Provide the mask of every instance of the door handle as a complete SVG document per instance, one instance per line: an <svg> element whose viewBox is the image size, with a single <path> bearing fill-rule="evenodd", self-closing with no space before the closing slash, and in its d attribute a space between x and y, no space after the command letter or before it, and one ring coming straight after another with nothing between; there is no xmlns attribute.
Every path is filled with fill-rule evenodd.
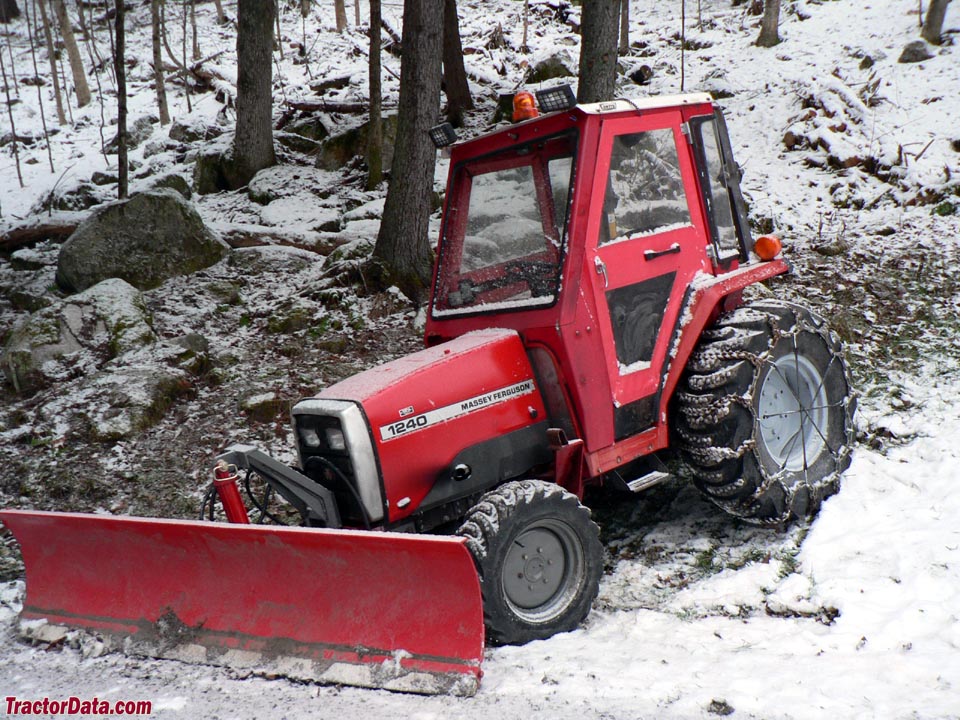
<svg viewBox="0 0 960 720"><path fill-rule="evenodd" d="M596 271L598 275L602 275L604 280L604 288L608 287L609 284L606 266L599 256L595 256L594 260L595 264Z"/></svg>
<svg viewBox="0 0 960 720"><path fill-rule="evenodd" d="M661 251L647 250L643 253L645 260L649 261L665 255L680 253L681 247L679 243L675 242L666 249Z"/></svg>

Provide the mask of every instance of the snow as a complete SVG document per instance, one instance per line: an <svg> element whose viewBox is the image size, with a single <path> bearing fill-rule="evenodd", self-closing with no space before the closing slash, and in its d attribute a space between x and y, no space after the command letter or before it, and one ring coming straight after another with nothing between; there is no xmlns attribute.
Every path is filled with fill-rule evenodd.
<svg viewBox="0 0 960 720"><path fill-rule="evenodd" d="M658 486L634 500L597 508L609 561L593 613L578 631L520 647L487 649L480 693L471 699L421 697L269 680L226 670L98 654L94 646L35 649L16 640L15 618L23 597L23 580L0 584L0 689L19 698L149 699L156 718L370 717L451 718L709 718L732 709L735 719L960 718L960 501L955 474L960 456L960 377L957 360L956 289L942 281L956 273L958 216L934 216L927 197L957 198L958 47L946 44L919 66L896 63L902 47L919 36L914 0L802 0L784 5L780 45L764 51L753 46L757 20L726 0L704 0L702 30L688 2L687 36L710 46L686 55L684 90L734 92L722 101L754 221L764 219L784 238L785 256L800 267L783 291L848 321L848 353L859 374L861 439L840 489L812 524L780 533L736 524L679 481ZM244 306L212 302L213 285L237 282L224 263L208 272L202 292L180 278L167 285L174 302L154 302L155 325L171 335L190 330L215 336L214 320L221 311L237 321L223 357L239 357L261 330L239 322L301 307L303 288L324 288L324 259L306 250L269 248L235 254L250 269L257 257L288 261L276 282L251 269L239 289ZM274 228L313 246L339 218L343 258L368 247L378 229L383 195L338 187L331 201L311 195L307 182L262 207L228 194L195 200L205 220L217 227ZM560 50L575 66L578 39L550 16L557 3L532 2L531 55L519 56L521 4L507 0L460 0L467 68L488 94L513 91L533 64ZM100 153L99 107L74 110L74 127L62 127L51 146L57 171L51 173L42 142L20 150L26 189L20 189L9 144L0 150L0 223L43 218L33 209L41 195L111 169ZM321 3L303 29L297 11L284 10L286 60L280 64L287 93L315 78L349 74L352 83L327 99L361 101L366 95L366 57L333 31L332 3ZM624 61L633 68L648 63L654 72L649 87L624 87L624 95L671 94L681 90L677 3L631 1L632 40L645 45ZM362 368L316 362L294 375L286 370L250 380L250 396L335 380ZM210 25L211 4L199 4L204 54L225 50L214 66L233 81L233 33ZM102 467L108 477L135 478L141 462L131 441L103 450ZM131 80L131 120L153 111L147 58L141 58ZM18 134L39 135L35 88L22 86L14 110ZM204 420L210 444L249 439L250 430ZM345 325L359 316L370 323L375 301L356 297L356 307L322 311ZM214 119L223 108L211 94L195 95L191 124ZM145 144L131 154L137 162L187 172L168 152L144 158ZM22 446L32 426L0 425L4 447ZM889 181L859 166L836 167L854 159L874 158L891 167ZM292 453L289 438L267 430L262 438L275 454ZM312 64L291 61L302 32L314 52ZM908 336L922 311L948 320L920 326L927 337ZM788 131L829 146L784 148ZM175 117L188 116L180 88L167 94ZM387 324L423 323L420 315L395 310ZM49 264L49 252L24 249L16 259ZM376 355L402 352L384 345L382 325L374 325ZM390 26L400 28L399 2L383 7ZM397 80L385 72L385 99L396 103ZM899 281L885 294L849 294L882 286L891 275ZM821 256L812 247L845 244L841 256ZM499 21L508 47L486 46ZM22 47L15 51L21 77L33 73ZM944 27L960 25L960 10L952 3ZM441 189L448 162L438 162L437 189ZM53 438L65 435L52 411ZM336 212L344 197L353 201L350 212ZM385 54L386 65L398 72L399 61ZM201 399L221 391L202 387Z"/></svg>

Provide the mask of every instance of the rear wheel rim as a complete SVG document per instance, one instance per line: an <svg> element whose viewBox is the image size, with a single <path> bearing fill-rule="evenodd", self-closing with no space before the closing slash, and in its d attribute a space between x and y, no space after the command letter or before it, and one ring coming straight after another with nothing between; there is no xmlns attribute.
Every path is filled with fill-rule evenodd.
<svg viewBox="0 0 960 720"><path fill-rule="evenodd" d="M809 469L827 446L830 412L824 380L818 368L806 357L795 352L783 356L771 363L759 393L759 433L765 449L778 471L796 472Z"/></svg>
<svg viewBox="0 0 960 720"><path fill-rule="evenodd" d="M525 622L536 623L548 622L560 616L574 601L585 576L584 552L576 532L564 522L553 519L543 519L525 528L512 542L504 561L501 577L504 596L512 611Z"/></svg>

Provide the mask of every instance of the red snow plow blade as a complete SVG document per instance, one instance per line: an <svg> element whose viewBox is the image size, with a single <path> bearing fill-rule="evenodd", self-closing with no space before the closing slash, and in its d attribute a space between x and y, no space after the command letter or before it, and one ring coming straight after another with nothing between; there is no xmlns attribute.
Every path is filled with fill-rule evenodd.
<svg viewBox="0 0 960 720"><path fill-rule="evenodd" d="M423 693L473 694L478 687L483 649L483 618L479 583L472 558L462 539L398 534L23 511L2 511L0 517L19 541L26 567L26 595L21 620L46 619L52 624L91 630L109 641L120 639L124 652L227 666L315 681ZM25 634L45 627L23 622Z"/></svg>

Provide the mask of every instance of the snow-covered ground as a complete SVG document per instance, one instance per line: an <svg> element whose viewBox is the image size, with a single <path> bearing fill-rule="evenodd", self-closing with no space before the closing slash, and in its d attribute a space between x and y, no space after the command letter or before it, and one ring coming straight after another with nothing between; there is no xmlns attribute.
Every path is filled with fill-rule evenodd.
<svg viewBox="0 0 960 720"><path fill-rule="evenodd" d="M684 55L684 89L722 92L753 222L780 231L799 273L776 288L821 310L844 335L861 395L861 440L842 486L811 526L780 533L736 524L679 482L659 487L632 501L601 500L598 509L609 561L595 610L581 630L522 647L488 649L480 692L473 699L427 698L243 677L223 670L117 656L85 657L79 649L34 649L16 641L14 623L23 584L12 582L0 588L0 697L150 700L157 718L251 718L372 717L449 718L695 718L725 715L747 718L960 718L960 496L954 491L960 463L959 293L952 279L960 257L958 216L942 206L957 199L960 48L932 48L933 57L921 64L898 64L902 46L919 37L914 0L784 2L780 45L766 51L754 47L757 19L726 0L687 4L687 39L694 42ZM530 56L519 54L521 3L511 0L460 0L467 69L487 111L497 91L511 91L526 67L560 51L576 66L578 40L536 0ZM77 113L52 146L57 172L50 172L42 142L21 151L26 189L19 188L9 145L0 152L0 209L9 225L26 216L41 194L107 168L99 148L99 107ZM287 42L316 37L311 64L278 63L287 95L314 76L350 74L355 78L337 99L362 99L366 85L362 35L341 38L332 32L332 3L323 2L304 29L295 10L284 10ZM648 87L622 87L632 95L680 91L679 3L632 0L633 53L623 62L629 72L645 64L654 71ZM314 237L313 227L332 209L304 212L295 192L290 200L260 208L227 196L197 200L204 218L213 225L248 222ZM169 303L154 302L158 324L215 334L213 306L187 307L189 280L171 281ZM241 329L237 353L254 339L258 314L298 296L286 280L257 275L243 292L252 327ZM353 210L342 225L362 239L375 237L379 197L347 188ZM225 49L217 64L229 77L233 35L208 23L212 7L200 4L204 56ZM35 88L23 85L15 111L18 133L39 133ZM134 116L153 109L144 50L132 83ZM355 308L375 335L379 322L410 323L403 310L392 309L386 320L373 320L375 303L366 299ZM101 459L106 477L135 468L122 443ZM194 98L199 116L214 117L221 106L210 93ZM244 437L242 425L222 428L215 441ZM134 159L184 169L163 153L146 160L137 152ZM393 351L367 338L371 351L356 364ZM175 117L187 111L179 89L170 95ZM399 2L385 7L390 24L399 29ZM960 25L956 2L948 10L945 29ZM352 370L313 368L325 381ZM386 74L385 98L396 101L396 81ZM500 22L507 47L487 42ZM317 280L317 269L307 267L295 278ZM20 54L17 65L23 77L30 56ZM789 151L783 142L788 133L801 140ZM199 389L199 401L224 389Z"/></svg>

